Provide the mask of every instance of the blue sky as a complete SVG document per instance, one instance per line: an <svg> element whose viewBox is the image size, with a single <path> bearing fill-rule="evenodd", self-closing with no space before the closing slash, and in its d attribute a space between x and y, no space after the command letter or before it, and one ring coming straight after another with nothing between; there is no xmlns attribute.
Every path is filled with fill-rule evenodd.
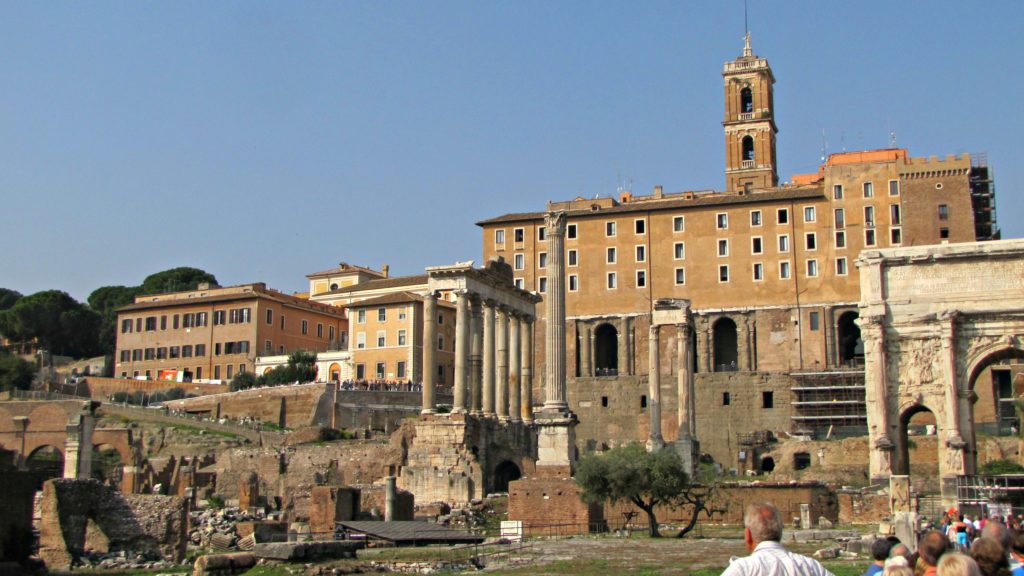
<svg viewBox="0 0 1024 576"><path fill-rule="evenodd" d="M622 182L641 194L660 184L670 191L724 187L721 64L742 52L743 2L465 1L354 2L0 2L0 181L6 250L0 251L0 286L27 293L58 287L81 299L100 285L137 284L149 273L184 264L207 269L224 284L260 281L287 292L307 289L305 274L346 262L377 267L387 262L395 274L420 273L425 266L480 258L482 241L475 221L508 212L542 210L547 200L613 194ZM1024 116L1016 102L1024 92L1020 60L1024 2L768 2L749 0L754 52L768 59L775 73L780 177L816 169L825 139L829 152L888 147L890 131L913 156L985 151L996 175L998 218L1005 237L1024 237L1024 204L1018 192L1024 178L1017 144Z"/></svg>

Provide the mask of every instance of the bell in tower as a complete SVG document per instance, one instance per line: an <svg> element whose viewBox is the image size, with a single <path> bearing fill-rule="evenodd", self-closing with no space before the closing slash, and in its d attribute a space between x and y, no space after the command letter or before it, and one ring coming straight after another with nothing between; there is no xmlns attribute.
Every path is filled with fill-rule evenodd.
<svg viewBox="0 0 1024 576"><path fill-rule="evenodd" d="M743 55L724 65L723 74L725 89L725 117L723 122L726 148L726 190L730 192L748 191L778 186L776 155L776 137L777 129L774 121L773 100L774 77L766 59L757 57L751 50L749 31L745 36Z"/></svg>

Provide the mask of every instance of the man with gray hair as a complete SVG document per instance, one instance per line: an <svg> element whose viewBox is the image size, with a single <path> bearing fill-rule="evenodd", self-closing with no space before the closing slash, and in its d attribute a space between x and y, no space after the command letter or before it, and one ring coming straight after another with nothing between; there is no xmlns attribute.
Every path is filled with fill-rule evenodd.
<svg viewBox="0 0 1024 576"><path fill-rule="evenodd" d="M773 505L766 503L756 503L748 506L744 518L744 539L750 555L743 558L733 558L722 576L835 576L814 559L787 551L780 543L783 531L783 523L779 512Z"/></svg>

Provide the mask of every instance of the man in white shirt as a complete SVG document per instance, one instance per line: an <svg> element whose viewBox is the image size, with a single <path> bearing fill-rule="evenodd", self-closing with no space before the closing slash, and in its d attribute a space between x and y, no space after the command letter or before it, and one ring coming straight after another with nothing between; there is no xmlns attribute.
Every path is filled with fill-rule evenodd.
<svg viewBox="0 0 1024 576"><path fill-rule="evenodd" d="M772 504L758 503L747 506L744 521L744 540L751 555L743 558L733 558L728 568L723 572L722 576L835 576L814 559L787 551L780 543L783 531L783 523L778 511Z"/></svg>

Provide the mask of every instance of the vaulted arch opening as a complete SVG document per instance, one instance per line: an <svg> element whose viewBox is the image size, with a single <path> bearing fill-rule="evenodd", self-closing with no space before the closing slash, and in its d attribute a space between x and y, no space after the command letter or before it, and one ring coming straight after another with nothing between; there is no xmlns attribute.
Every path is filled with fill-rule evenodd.
<svg viewBox="0 0 1024 576"><path fill-rule="evenodd" d="M332 382L340 382L340 365L337 363L332 363L329 368L329 380Z"/></svg>
<svg viewBox="0 0 1024 576"><path fill-rule="evenodd" d="M713 354L714 372L725 372L738 370L737 325L731 318L721 318L713 324Z"/></svg>
<svg viewBox="0 0 1024 576"><path fill-rule="evenodd" d="M1002 435L1015 434L1020 430L1020 422L1016 408L1016 399L1024 390L1024 351L1012 346L991 352L984 356L971 367L968 375L967 388L974 391L977 399L972 405L972 420L980 430L989 433Z"/></svg>
<svg viewBox="0 0 1024 576"><path fill-rule="evenodd" d="M742 142L742 159L745 161L755 161L754 138L748 135L743 137Z"/></svg>
<svg viewBox="0 0 1024 576"><path fill-rule="evenodd" d="M119 486L123 475L124 464L120 452L114 447L107 444L100 444L93 447L91 477L107 484L114 486Z"/></svg>
<svg viewBox="0 0 1024 576"><path fill-rule="evenodd" d="M745 87L740 91L741 109L740 107L742 113L749 113L753 111L753 105L752 92L750 87Z"/></svg>
<svg viewBox="0 0 1024 576"><path fill-rule="evenodd" d="M855 311L847 311L840 316L837 325L837 336L840 365L849 366L864 364L864 347L860 329L856 322L859 317L859 313Z"/></svg>
<svg viewBox="0 0 1024 576"><path fill-rule="evenodd" d="M897 445L893 458L893 474L910 475L913 488L919 493L924 494L939 492L939 451L938 432L935 414L923 404L914 404L901 414Z"/></svg>
<svg viewBox="0 0 1024 576"><path fill-rule="evenodd" d="M510 482L521 478L521 470L515 463L506 460L498 465L495 470L494 476L493 489L494 492L508 492Z"/></svg>
<svg viewBox="0 0 1024 576"><path fill-rule="evenodd" d="M610 324L606 323L597 327L595 331L595 355L594 364L597 376L612 376L617 375L618 369L618 333L615 327Z"/></svg>
<svg viewBox="0 0 1024 576"><path fill-rule="evenodd" d="M28 456L25 461L25 467L32 475L37 485L37 489L41 489L43 482L50 479L63 477L64 467L64 455L60 450L50 445L43 445L33 450Z"/></svg>

